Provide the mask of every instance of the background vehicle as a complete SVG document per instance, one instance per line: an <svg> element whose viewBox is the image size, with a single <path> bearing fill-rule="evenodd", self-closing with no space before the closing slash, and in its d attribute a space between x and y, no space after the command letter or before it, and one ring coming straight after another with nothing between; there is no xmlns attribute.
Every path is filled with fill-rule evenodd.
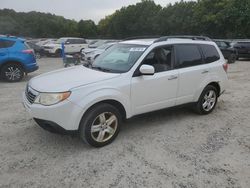
<svg viewBox="0 0 250 188"><path fill-rule="evenodd" d="M36 44L32 42L27 41L27 44L34 50L35 56L38 60L40 58L44 56L45 56L45 52L43 47L39 46Z"/></svg>
<svg viewBox="0 0 250 188"><path fill-rule="evenodd" d="M232 43L233 47L237 49L238 55L237 59L242 58L250 58L250 41L235 41Z"/></svg>
<svg viewBox="0 0 250 188"><path fill-rule="evenodd" d="M12 82L20 81L23 77L25 73L29 73L34 71L38 69L38 66L35 59L34 52L23 39L21 39L14 37L7 37L3 36L5 37L0 37L0 72L1 78L7 81Z"/></svg>
<svg viewBox="0 0 250 188"><path fill-rule="evenodd" d="M91 63L101 54L116 43L106 43L98 47L93 49L94 48L89 48L93 50L86 52L88 53L82 53L82 59L83 59L89 62L90 63Z"/></svg>
<svg viewBox="0 0 250 188"><path fill-rule="evenodd" d="M88 48L96 48L104 44L114 42L119 42L116 40L97 40L99 41L92 43L94 44L90 44L89 43Z"/></svg>
<svg viewBox="0 0 250 188"><path fill-rule="evenodd" d="M61 38L56 41L56 42L51 44L47 44L43 46L45 50L45 52L49 55L61 56L62 50L62 43L64 43L65 47L65 53L70 54L79 53L88 46L88 45L85 39L81 38L77 38L69 37L68 38L64 37L66 38Z"/></svg>
<svg viewBox="0 0 250 188"><path fill-rule="evenodd" d="M231 42L223 40L215 40L216 43L220 49L223 54L224 58L228 60L228 63L235 63L236 60L238 56L237 48L236 50L232 45L231 47Z"/></svg>
<svg viewBox="0 0 250 188"><path fill-rule="evenodd" d="M23 98L24 104L39 125L47 130L74 131L78 131L81 138L90 145L97 147L102 147L112 142L118 135L122 119L130 118L136 115L166 108L184 104L193 104L195 110L200 114L208 114L212 112L216 106L218 97L225 91L228 79L226 74L227 68L224 57L216 44L208 39L203 37L184 36L164 37L157 39L139 39L121 42L113 46L100 55L91 66L87 67L83 66L79 66L44 74L32 79L28 84Z"/></svg>

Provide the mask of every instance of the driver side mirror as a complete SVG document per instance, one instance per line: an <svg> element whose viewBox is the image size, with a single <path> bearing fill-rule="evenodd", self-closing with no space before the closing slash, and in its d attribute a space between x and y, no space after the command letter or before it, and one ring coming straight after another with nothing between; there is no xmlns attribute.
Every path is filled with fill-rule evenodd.
<svg viewBox="0 0 250 188"><path fill-rule="evenodd" d="M65 44L70 44L70 42L68 41L66 41Z"/></svg>
<svg viewBox="0 0 250 188"><path fill-rule="evenodd" d="M142 65L139 70L142 75L154 75L155 71L154 67L150 65Z"/></svg>

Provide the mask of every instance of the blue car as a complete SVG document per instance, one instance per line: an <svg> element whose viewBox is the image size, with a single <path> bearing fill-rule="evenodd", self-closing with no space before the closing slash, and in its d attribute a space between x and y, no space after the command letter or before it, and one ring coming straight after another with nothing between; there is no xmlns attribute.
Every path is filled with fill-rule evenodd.
<svg viewBox="0 0 250 188"><path fill-rule="evenodd" d="M25 41L25 40L19 38L13 37L4 36L0 36L0 75L3 80L10 82L16 82L22 80L23 76L28 73L36 71L39 68L36 62L36 57L35 59L34 51L29 47Z"/></svg>

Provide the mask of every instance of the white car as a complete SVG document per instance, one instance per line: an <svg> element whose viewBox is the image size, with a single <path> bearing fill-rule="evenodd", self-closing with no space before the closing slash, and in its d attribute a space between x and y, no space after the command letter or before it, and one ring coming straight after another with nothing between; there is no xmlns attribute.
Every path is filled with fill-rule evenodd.
<svg viewBox="0 0 250 188"><path fill-rule="evenodd" d="M201 114L208 114L213 111L216 105L218 97L224 92L228 84L228 80L226 72L228 67L221 52L215 43L206 38L198 37L188 37L184 38L172 37L164 37L157 39L138 39L120 42L110 48L98 57L94 62L91 67L77 66L66 69L62 69L58 70L38 76L30 80L23 96L23 102L25 107L37 123L45 129L52 131L78 131L81 138L87 143L96 147L102 147L112 142L118 134L123 119L127 119L139 114L153 111L184 104L193 104L197 112Z"/></svg>
<svg viewBox="0 0 250 188"><path fill-rule="evenodd" d="M88 62L89 63L93 63L94 60L101 54L111 47L115 44L117 43L107 43L105 44L104 44L96 48L88 53L83 54L85 55L82 54L82 60L84 56L84 60Z"/></svg>
<svg viewBox="0 0 250 188"><path fill-rule="evenodd" d="M85 39L81 38L77 38L69 37L67 38L62 38L58 39L55 43L51 43L49 44L43 45L43 47L45 51L48 55L52 55L61 56L62 50L62 43L64 43L65 49L65 53L70 54L79 53L84 49L88 47L88 44Z"/></svg>

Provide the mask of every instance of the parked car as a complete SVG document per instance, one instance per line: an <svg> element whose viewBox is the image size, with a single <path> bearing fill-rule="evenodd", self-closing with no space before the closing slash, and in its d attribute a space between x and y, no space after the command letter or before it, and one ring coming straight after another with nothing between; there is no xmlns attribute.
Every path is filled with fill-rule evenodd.
<svg viewBox="0 0 250 188"><path fill-rule="evenodd" d="M48 44L52 44L56 42L58 39L51 38L49 39L45 39L41 40L35 44L41 47Z"/></svg>
<svg viewBox="0 0 250 188"><path fill-rule="evenodd" d="M48 55L61 56L62 52L62 43L64 43L65 47L65 53L69 54L80 53L83 49L87 48L88 45L85 39L81 38L77 38L70 37L66 38L62 38L58 39L55 43L49 44L47 44L43 46L45 50L45 51Z"/></svg>
<svg viewBox="0 0 250 188"><path fill-rule="evenodd" d="M45 56L45 52L43 47L39 46L32 42L27 41L27 44L34 50L35 56L38 60L39 59L44 56Z"/></svg>
<svg viewBox="0 0 250 188"><path fill-rule="evenodd" d="M88 53L83 54L82 52L82 59L86 60L89 63L93 63L93 62L97 57L108 49L115 44L117 43L107 43L105 44L104 44L98 47L99 48L94 48L93 50Z"/></svg>
<svg viewBox="0 0 250 188"><path fill-rule="evenodd" d="M23 39L18 38L14 37L13 37L4 36L0 37L0 75L3 80L10 82L16 82L22 80L23 76L28 73L36 71L38 67L34 53L34 52Z"/></svg>
<svg viewBox="0 0 250 188"><path fill-rule="evenodd" d="M107 43L118 42L117 40L97 40L99 41L92 43L94 44L90 44L89 43L88 48L96 48L102 45Z"/></svg>
<svg viewBox="0 0 250 188"><path fill-rule="evenodd" d="M216 43L220 49L224 57L224 58L228 60L228 63L235 63L236 59L237 59L238 55L237 49L232 46L231 47L231 43L230 41L220 40L215 40Z"/></svg>
<svg viewBox="0 0 250 188"><path fill-rule="evenodd" d="M237 49L238 55L237 59L242 58L250 58L250 41L234 41L232 44L233 47Z"/></svg>
<svg viewBox="0 0 250 188"><path fill-rule="evenodd" d="M228 84L227 71L228 66L221 52L215 43L203 37L176 37L164 37L157 39L139 39L121 42L113 46L98 57L90 67L78 66L59 70L36 77L30 80L24 93L23 98L23 103L37 123L46 130L55 131L78 131L81 138L87 143L95 147L102 147L112 142L118 134L123 119L127 119L139 114L184 104L192 104L199 114L208 114L212 112L216 105L218 97L224 92Z"/></svg>

